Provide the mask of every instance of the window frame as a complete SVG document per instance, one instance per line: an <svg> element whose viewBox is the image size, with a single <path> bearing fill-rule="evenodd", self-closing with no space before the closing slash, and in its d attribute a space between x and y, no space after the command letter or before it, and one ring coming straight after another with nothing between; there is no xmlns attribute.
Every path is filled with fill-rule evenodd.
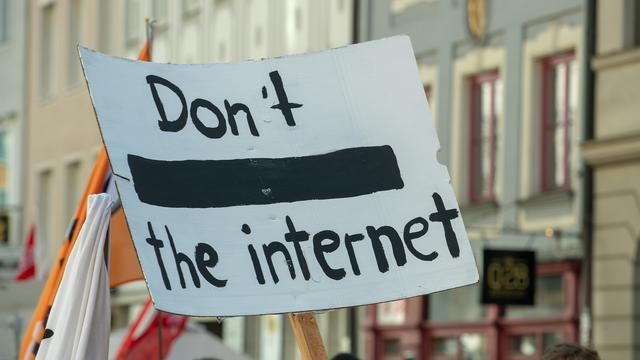
<svg viewBox="0 0 640 360"><path fill-rule="evenodd" d="M502 329L500 343L500 353L503 358L514 360L530 360L539 358L545 350L542 346L542 337L545 332L563 332L564 342L574 342L578 340L580 311L579 296L581 292L580 283L580 271L581 265L579 260L564 260L537 264L536 270L537 277L554 276L562 276L564 302L562 314L556 316L512 319L506 318L501 318L499 324ZM510 337L516 335L535 335L537 340L536 353L531 356L526 356L512 353L510 347Z"/></svg>
<svg viewBox="0 0 640 360"><path fill-rule="evenodd" d="M38 71L38 96L40 101L44 103L49 101L56 95L56 77L55 73L56 53L56 48L52 46L53 40L55 38L56 24L56 20L57 11L55 2L48 2L39 8L39 25L38 34L39 38L38 51L39 58Z"/></svg>
<svg viewBox="0 0 640 360"><path fill-rule="evenodd" d="M53 232L54 222L52 216L55 210L51 195L54 190L55 173L53 167L43 167L37 170L35 178L36 180L36 193L35 193L37 204L36 220L38 241L45 245L46 256L47 258L51 256L50 250L54 240Z"/></svg>
<svg viewBox="0 0 640 360"><path fill-rule="evenodd" d="M199 12L202 5L200 0L183 0L182 3L182 15L183 17L187 17L195 15Z"/></svg>
<svg viewBox="0 0 640 360"><path fill-rule="evenodd" d="M576 60L575 51L574 49L546 56L540 61L541 67L540 109L539 126L539 143L540 147L539 160L539 183L538 190L542 193L552 192L558 190L567 190L571 188L570 170L570 155L569 133L571 128L569 122L569 109L571 78L570 63ZM549 143L547 134L549 127L556 127L555 122L551 125L555 112L554 106L555 102L551 97L550 89L552 78L552 74L555 68L558 64L566 64L565 79L565 85L563 91L563 102L564 110L562 124L564 131L564 137L563 142L564 152L562 168L564 183L558 185L553 181L549 181L549 176L551 169L551 165L549 159Z"/></svg>
<svg viewBox="0 0 640 360"><path fill-rule="evenodd" d="M82 197L83 176L82 172L83 168L83 163L81 157L74 157L66 162L64 166L64 192L65 200L63 216L65 221L72 221L73 219L78 202Z"/></svg>
<svg viewBox="0 0 640 360"><path fill-rule="evenodd" d="M426 97L433 122L433 123L437 131L436 113L435 115L433 99L434 93L433 85L430 83L424 83L423 85L423 89Z"/></svg>
<svg viewBox="0 0 640 360"><path fill-rule="evenodd" d="M2 5L0 8L0 48L7 46L11 43L12 37L12 26L10 13L11 13L12 8L10 0L0 0L0 5Z"/></svg>
<svg viewBox="0 0 640 360"><path fill-rule="evenodd" d="M495 196L496 159L497 135L496 137L497 123L496 94L496 82L500 80L500 74L498 69L494 69L471 75L468 79L468 125L469 123L468 146L468 195L469 203L475 204L495 201ZM489 160L490 172L488 182L488 195L477 194L476 183L478 180L476 170L482 164L476 164L474 154L476 147L476 142L480 136L481 131L480 120L478 116L480 104L477 100L479 92L483 83L491 83L490 106L489 142L490 150Z"/></svg>
<svg viewBox="0 0 640 360"><path fill-rule="evenodd" d="M142 34L141 35L140 26L135 23L142 11L142 5L140 0L124 0L124 7L123 5L124 12L123 16L124 26L124 39L125 47L129 47L136 46L140 42Z"/></svg>
<svg viewBox="0 0 640 360"><path fill-rule="evenodd" d="M431 105L431 102L433 94L433 88L431 83L426 83L424 84L423 85L423 89L425 93L426 98L430 105Z"/></svg>
<svg viewBox="0 0 640 360"><path fill-rule="evenodd" d="M77 54L77 46L82 42L85 0L70 0L68 3L67 14L69 18L67 25L67 38L68 44L66 78L67 89L74 89L80 85L82 76L81 67Z"/></svg>
<svg viewBox="0 0 640 360"><path fill-rule="evenodd" d="M472 333L484 336L487 359L531 360L537 358L511 353L509 338L515 335L535 335L537 340L536 357L542 352L542 336L548 332L561 332L568 343L578 340L580 309L579 296L580 290L581 263L578 259L537 263L536 268L537 277L552 276L561 276L563 283L562 289L564 302L562 313L556 316L507 319L505 307L492 304L486 306L485 317L471 321L443 321L433 322L429 320L429 295L405 299L407 305L405 322L401 324L387 325L377 323L377 304L368 306L368 313L365 328L367 334L367 351L372 359L383 360L403 360L402 353L390 356L384 354L384 341L392 339L400 339L401 350L413 350L416 358L428 360L459 360L462 353L461 335ZM452 356L434 354L434 343L437 338L456 338L457 354ZM416 339L416 331L420 331L420 336Z"/></svg>

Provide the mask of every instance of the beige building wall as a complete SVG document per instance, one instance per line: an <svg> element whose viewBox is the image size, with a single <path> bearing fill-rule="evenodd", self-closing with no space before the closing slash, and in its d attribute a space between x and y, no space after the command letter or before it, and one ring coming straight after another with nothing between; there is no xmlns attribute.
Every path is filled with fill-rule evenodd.
<svg viewBox="0 0 640 360"><path fill-rule="evenodd" d="M638 32L638 19L628 15L640 14L633 6L635 1L616 0L612 1L599 1L597 7L596 56L592 60L592 67L595 72L595 81L594 138L583 145L585 159L593 169L594 223L593 242L593 305L593 344L603 359L636 359L640 357L640 273L638 247L640 239L640 122L637 117L640 112L640 39L634 37Z"/></svg>
<svg viewBox="0 0 640 360"><path fill-rule="evenodd" d="M157 17L153 56L157 62L194 63L235 61L250 58L277 56L289 53L304 52L345 45L351 42L352 30L353 4L352 0L332 0L324 2L305 0L272 0L267 7L265 2L254 0L41 0L33 2L30 11L29 62L27 66L30 75L28 90L29 125L27 130L28 146L25 230L33 223L43 223L39 230L41 238L46 240L51 261L66 234L73 210L101 145L98 128L79 64L76 43L114 55L135 58L145 39L144 17ZM166 4L166 11L158 11L157 4Z"/></svg>
<svg viewBox="0 0 640 360"><path fill-rule="evenodd" d="M29 45L28 71L30 75L27 94L29 119L27 128L28 156L26 168L26 193L24 226L28 228L31 224L38 223L38 236L45 248L49 261L53 260L64 239L71 219L69 215L78 199L90 172L100 145L100 139L96 121L77 58L75 41L95 48L97 41L97 30L94 25L98 18L97 0L50 0L30 2ZM78 13L77 22L71 22L71 15Z"/></svg>
<svg viewBox="0 0 640 360"><path fill-rule="evenodd" d="M28 46L29 51L28 120L27 137L29 146L26 173L25 229L36 223L50 263L65 239L75 206L83 189L101 145L100 137L94 113L79 64L75 47L77 43L109 54L134 58L145 40L144 17L157 18L154 35L153 60L159 62L188 63L210 63L278 56L289 53L305 52L346 45L351 42L353 33L353 0L158 0L31 0ZM267 347L281 358L294 360L300 358L286 316L278 315L280 321L278 343L268 344L262 331L267 317L243 317L225 320L222 325L224 341L231 347L255 357L269 359L260 353ZM347 328L349 312L345 309L319 315L318 320L330 355L350 349L350 335ZM112 300L116 325L135 315L146 295L144 284L130 284L121 288Z"/></svg>

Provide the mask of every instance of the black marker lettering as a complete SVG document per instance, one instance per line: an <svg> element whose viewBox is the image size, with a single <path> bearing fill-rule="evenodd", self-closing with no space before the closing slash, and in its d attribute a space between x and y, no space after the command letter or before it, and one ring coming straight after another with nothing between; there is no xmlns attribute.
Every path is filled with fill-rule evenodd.
<svg viewBox="0 0 640 360"><path fill-rule="evenodd" d="M285 245L279 242L272 242L269 244L263 244L263 251L266 258L269 269L273 279L274 283L278 283L279 281L275 267L273 263L272 256L277 252L282 253L284 257L292 279L295 279L296 276L295 271L290 254L288 250Z"/></svg>
<svg viewBox="0 0 640 360"><path fill-rule="evenodd" d="M209 138L216 139L221 138L226 132L226 121L221 111L213 104L207 100L199 98L191 102L190 113L192 121L197 129L204 135ZM203 124L198 115L198 109L202 107L208 109L217 117L218 124L214 127L209 127Z"/></svg>
<svg viewBox="0 0 640 360"><path fill-rule="evenodd" d="M426 255L419 252L415 247L412 241L416 239L421 237L427 233L429 226L427 220L421 217L416 217L407 223L404 228L403 238L407 248L415 257L423 261L433 261L439 254L435 251L434 251ZM421 228L415 232L410 231L414 225L421 225Z"/></svg>
<svg viewBox="0 0 640 360"><path fill-rule="evenodd" d="M276 93L279 103L270 107L273 109L279 109L284 117L286 122L288 126L295 126L296 124L291 111L292 109L302 107L302 104L292 103L289 102L288 97L284 88L282 80L278 71L271 71L269 75L275 89ZM262 92L266 94L266 91Z"/></svg>
<svg viewBox="0 0 640 360"><path fill-rule="evenodd" d="M354 275L359 275L361 274L353 246L353 242L360 241L364 239L364 234L345 234L345 244L351 265Z"/></svg>
<svg viewBox="0 0 640 360"><path fill-rule="evenodd" d="M236 121L234 116L240 111L244 111L250 131L253 136L259 136L259 134L249 108L245 104L239 103L235 103L232 105L226 100L224 102L230 129L232 134L237 136L239 134Z"/></svg>
<svg viewBox="0 0 640 360"><path fill-rule="evenodd" d="M338 249L340 242L340 238L338 234L329 230L324 230L317 233L313 236L313 245L315 256L319 264L326 275L332 279L339 280L345 277L346 273L343 268L333 268L326 262L325 253L331 253ZM323 240L330 240L330 242L323 244Z"/></svg>
<svg viewBox="0 0 640 360"><path fill-rule="evenodd" d="M308 241L309 237L309 233L305 231L296 231L295 227L290 217L286 215L286 222L289 232L285 234L285 241L293 243L297 258L298 258L298 262L305 280L310 280L310 275L307 263L301 247L300 242L304 241Z"/></svg>
<svg viewBox="0 0 640 360"><path fill-rule="evenodd" d="M460 251L456 235L451 224L451 220L458 217L458 209L446 209L440 195L434 192L432 196L437 210L437 211L429 215L429 220L436 222L441 222L443 227L447 246L452 257L455 258L459 257Z"/></svg>
<svg viewBox="0 0 640 360"><path fill-rule="evenodd" d="M160 248L165 247L162 241L156 238L153 230L151 222L147 221L150 238L145 239L147 243L154 247L154 251L156 256L156 259L158 263L164 284L167 290L171 290L171 286L166 271L160 251Z"/></svg>
<svg viewBox="0 0 640 360"><path fill-rule="evenodd" d="M248 251L249 251L252 262L258 283L262 285L265 284L265 280L263 272L256 252L252 244L248 245Z"/></svg>
<svg viewBox="0 0 640 360"><path fill-rule="evenodd" d="M187 104L184 95L178 86L163 78L153 75L149 75L145 78L150 87L155 105L161 118L158 123L160 130L170 132L176 132L182 130L186 124L188 115L187 110ZM176 120L170 121L168 119L162 101L159 96L156 86L156 84L163 85L177 95L182 105L181 115Z"/></svg>
<svg viewBox="0 0 640 360"><path fill-rule="evenodd" d="M373 249L379 271L383 273L389 271L389 265L380 238L381 236L385 236L390 240L394 257L398 266L402 266L406 264L406 255L402 241L395 229L389 226L382 226L376 229L374 226L367 226L366 229L369 236L372 242Z"/></svg>
<svg viewBox="0 0 640 360"><path fill-rule="evenodd" d="M193 263L189 257L185 254L181 252L176 251L175 245L171 233L166 225L165 228L169 241L174 257L175 262L177 270L179 275L180 281L182 288L186 288L186 284L182 270L181 265L183 262L187 264L194 284L196 288L200 288L200 280Z"/></svg>
<svg viewBox="0 0 640 360"><path fill-rule="evenodd" d="M200 274L211 284L217 287L222 287L226 286L227 280L222 280L218 279L212 275L209 269L215 267L219 260L218 255L214 248L209 245L205 243L198 243L196 247L195 252L196 261ZM208 258L204 259L206 255Z"/></svg>

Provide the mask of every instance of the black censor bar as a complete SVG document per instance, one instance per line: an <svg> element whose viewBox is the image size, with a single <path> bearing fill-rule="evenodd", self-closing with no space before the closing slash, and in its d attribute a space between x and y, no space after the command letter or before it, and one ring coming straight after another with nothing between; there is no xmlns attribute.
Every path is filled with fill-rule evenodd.
<svg viewBox="0 0 640 360"><path fill-rule="evenodd" d="M354 197L387 190L402 189L404 185L393 149L387 145L379 146L350 148L319 155L279 158L254 158L227 160L191 160L171 161L148 159L140 156L128 154L128 161L137 195L142 202L152 205L175 208L216 208L245 205L259 205L310 200Z"/></svg>

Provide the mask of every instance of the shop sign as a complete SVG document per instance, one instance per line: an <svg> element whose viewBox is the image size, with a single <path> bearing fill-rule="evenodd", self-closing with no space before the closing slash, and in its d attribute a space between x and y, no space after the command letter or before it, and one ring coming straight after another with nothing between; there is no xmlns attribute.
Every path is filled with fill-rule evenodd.
<svg viewBox="0 0 640 360"><path fill-rule="evenodd" d="M482 284L482 304L513 305L534 305L536 278L536 264L534 251L496 250L484 249L483 279Z"/></svg>

